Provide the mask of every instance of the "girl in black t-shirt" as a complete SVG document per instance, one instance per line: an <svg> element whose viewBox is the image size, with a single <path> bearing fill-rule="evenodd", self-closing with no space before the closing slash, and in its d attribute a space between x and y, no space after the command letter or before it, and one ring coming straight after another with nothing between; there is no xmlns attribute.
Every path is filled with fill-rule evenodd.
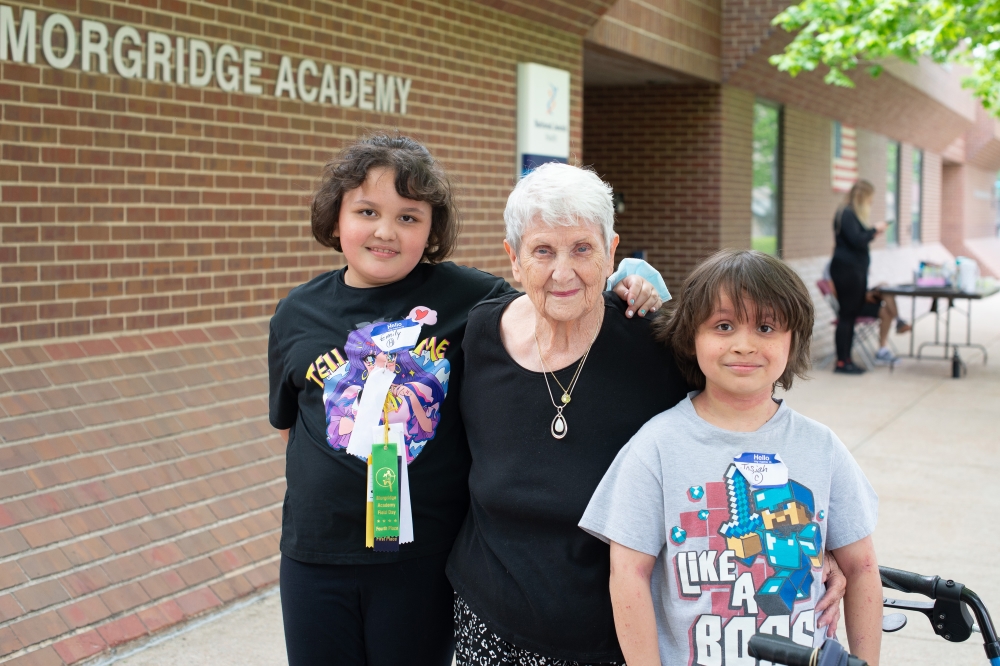
<svg viewBox="0 0 1000 666"><path fill-rule="evenodd" d="M286 437L286 491L283 509L280 585L285 636L290 666L325 664L450 665L453 651L452 590L444 573L445 561L467 511L470 456L457 402L464 363L462 344L469 311L479 302L514 290L503 279L445 261L458 239L458 217L446 176L423 145L407 137L377 135L356 142L325 166L312 206L312 233L318 242L343 253L348 267L323 274L293 289L277 306L269 336L270 423ZM399 433L403 450L398 474L403 490L408 486L412 507L400 506L399 538L374 542L366 512L370 494L367 461L358 453L373 440L372 427L387 425ZM631 275L614 289L640 316L661 303L650 283Z"/></svg>

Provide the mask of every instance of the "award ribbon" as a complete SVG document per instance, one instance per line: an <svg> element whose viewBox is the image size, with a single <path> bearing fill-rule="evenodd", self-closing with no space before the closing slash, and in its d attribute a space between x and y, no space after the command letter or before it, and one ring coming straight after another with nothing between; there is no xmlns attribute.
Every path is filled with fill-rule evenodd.
<svg viewBox="0 0 1000 666"><path fill-rule="evenodd" d="M374 550L386 552L399 551L400 523L400 463L397 453L397 444L389 441L388 401L383 411L384 435L382 443L373 443L371 453L371 465Z"/></svg>

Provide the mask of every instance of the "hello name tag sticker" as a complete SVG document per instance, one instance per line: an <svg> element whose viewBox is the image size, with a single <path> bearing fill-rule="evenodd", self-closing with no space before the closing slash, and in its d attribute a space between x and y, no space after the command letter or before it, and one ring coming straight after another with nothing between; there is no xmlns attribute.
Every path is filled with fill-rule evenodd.
<svg viewBox="0 0 1000 666"><path fill-rule="evenodd" d="M733 459L737 468L748 482L754 487L760 488L781 486L788 482L788 469L777 454L746 452Z"/></svg>
<svg viewBox="0 0 1000 666"><path fill-rule="evenodd" d="M421 329L421 323L408 319L392 322L377 325L372 328L371 335L373 340L383 352L392 353L412 349L417 343Z"/></svg>

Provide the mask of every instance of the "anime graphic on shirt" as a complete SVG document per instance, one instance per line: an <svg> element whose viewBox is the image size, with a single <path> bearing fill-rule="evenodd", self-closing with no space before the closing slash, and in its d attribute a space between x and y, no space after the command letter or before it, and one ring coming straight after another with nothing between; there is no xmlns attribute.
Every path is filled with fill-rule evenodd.
<svg viewBox="0 0 1000 666"><path fill-rule="evenodd" d="M673 555L672 572L680 599L692 600L710 597L712 612L699 615L690 628L690 665L728 666L757 663L747 653L749 638L756 633L772 633L788 637L801 644L813 647L816 630L811 587L815 576L821 575L823 552L821 522L826 514L816 508L812 491L794 480L768 487L754 487L735 464L730 464L721 481L688 488L687 499L700 507L680 514L679 524L669 530L670 543L678 547L708 544L706 548L681 549Z"/></svg>
<svg viewBox="0 0 1000 666"><path fill-rule="evenodd" d="M345 449L349 443L363 388L369 372L376 367L385 367L396 374L388 394L389 422L403 424L408 463L420 454L427 442L433 438L440 419L440 407L446 396L450 374L450 364L444 357L447 341L437 342L436 338L424 339L412 349L388 353L383 351L373 337L372 330L384 322L375 322L351 332L345 345L346 362L340 363L323 378L324 391L323 395L327 424L327 442L334 449ZM414 319L416 313L422 313L421 324L436 324L436 313L426 308L414 308L409 318Z"/></svg>

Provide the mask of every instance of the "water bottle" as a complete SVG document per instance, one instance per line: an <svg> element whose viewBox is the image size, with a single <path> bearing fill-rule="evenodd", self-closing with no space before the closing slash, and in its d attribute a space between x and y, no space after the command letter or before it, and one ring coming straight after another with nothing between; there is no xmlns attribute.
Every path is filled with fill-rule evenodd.
<svg viewBox="0 0 1000 666"><path fill-rule="evenodd" d="M963 363L959 355L957 348L954 348L954 353L952 359L952 378L960 378L962 374L962 369Z"/></svg>

